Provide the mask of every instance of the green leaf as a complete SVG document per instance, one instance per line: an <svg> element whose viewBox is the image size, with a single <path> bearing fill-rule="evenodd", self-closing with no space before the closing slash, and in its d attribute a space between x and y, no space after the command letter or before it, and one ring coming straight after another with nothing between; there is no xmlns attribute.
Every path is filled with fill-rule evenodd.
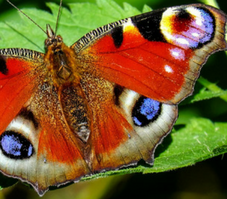
<svg viewBox="0 0 227 199"><path fill-rule="evenodd" d="M143 11L143 13L152 11L152 10L149 6L145 5L144 5L142 13Z"/></svg>
<svg viewBox="0 0 227 199"><path fill-rule="evenodd" d="M216 97L221 97L227 95L227 91L215 92L211 91L201 90L201 92L197 94L196 93L191 101L192 103L194 102L210 99Z"/></svg>
<svg viewBox="0 0 227 199"><path fill-rule="evenodd" d="M155 166L157 171L173 169L177 168L191 165L195 163L227 152L227 123L212 123L209 119L198 118L196 119L191 119L190 123L186 125L186 127L176 132L172 132L171 139L172 137L172 141L165 153L161 153L159 157L156 158ZM148 170L149 171L153 171L153 168ZM160 148L163 146L161 144Z"/></svg>
<svg viewBox="0 0 227 199"><path fill-rule="evenodd" d="M84 180L116 174L122 174L140 172L147 173L160 172L175 169L194 164L198 162L227 152L227 122L223 123L217 122L213 123L211 119L203 118L191 118L191 115L185 126L180 128L176 126L178 130L173 131L167 138L165 138L163 143L157 148L155 162L153 167L141 164L136 167L131 167L115 171L111 171L84 178L82 179ZM97 4L83 3L74 3L68 4L68 9L63 7L62 10L58 26L57 33L62 35L66 44L71 45L89 31L102 25L127 17L141 13L136 9L128 4L124 4L124 8L121 7L113 1L98 0ZM24 16L20 12L17 17L12 20L0 23L0 48L12 48L10 47L27 48L39 51L44 52L44 41L46 36L43 32ZM45 30L46 24L50 24L53 28L55 26L58 10L58 5L51 3L47 4L53 14L46 11L34 9L23 9L24 12L41 26ZM221 96L227 93L214 84L210 86L201 81L204 86L198 90L196 94L191 101L194 102ZM0 177L1 185L5 182L5 178ZM145 6L143 11L150 11L149 7Z"/></svg>
<svg viewBox="0 0 227 199"><path fill-rule="evenodd" d="M213 6L214 7L218 7L218 4L216 0L201 0L202 3Z"/></svg>
<svg viewBox="0 0 227 199"><path fill-rule="evenodd" d="M126 174L138 172L149 173L155 173L179 168L192 165L196 163L204 160L227 152L227 123L212 123L210 120L202 118L198 118L196 119L191 119L189 123L183 128L178 131L173 131L156 150L156 155L155 159L154 166L150 167L143 165L138 166L134 168L128 168L120 170L114 171L110 171L85 178L83 178L84 180L116 174Z"/></svg>
<svg viewBox="0 0 227 199"><path fill-rule="evenodd" d="M226 91L225 91L220 88L215 84L210 82L204 78L202 77L200 77L198 81L206 88L210 90L210 96L204 96L205 98L203 99L213 98L211 97L216 97L220 96L220 98L227 102L227 98ZM207 91L206 93L208 93ZM204 92L205 94L205 91Z"/></svg>

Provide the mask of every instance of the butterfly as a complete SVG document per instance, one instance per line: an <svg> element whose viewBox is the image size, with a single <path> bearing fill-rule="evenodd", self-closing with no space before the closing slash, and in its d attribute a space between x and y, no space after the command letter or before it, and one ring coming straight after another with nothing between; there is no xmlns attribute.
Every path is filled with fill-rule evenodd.
<svg viewBox="0 0 227 199"><path fill-rule="evenodd" d="M222 11L203 4L194 4L166 8L142 14L110 23L89 32L69 47L64 44L62 37L58 35L47 25L45 45L46 49L45 54L28 49L16 48L0 49L0 99L1 103L0 108L0 170L4 175L19 179L33 186L41 197L51 186L60 186L74 181L78 181L83 177L110 170L136 165L140 160L144 160L147 164L152 165L154 161L154 152L156 147L171 130L178 116L178 104L193 92L194 85L199 75L200 69L210 54L227 48L225 37L226 16Z"/></svg>

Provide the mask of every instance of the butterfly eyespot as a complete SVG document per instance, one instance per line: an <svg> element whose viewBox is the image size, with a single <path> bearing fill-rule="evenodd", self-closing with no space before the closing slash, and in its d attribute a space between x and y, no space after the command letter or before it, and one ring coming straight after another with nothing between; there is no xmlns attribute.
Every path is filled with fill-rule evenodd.
<svg viewBox="0 0 227 199"><path fill-rule="evenodd" d="M30 141L20 134L16 132L12 131L5 131L0 137L0 147L4 155L12 159L23 159L31 157L34 153L34 149Z"/></svg>
<svg viewBox="0 0 227 199"><path fill-rule="evenodd" d="M193 7L187 7L186 9L172 8L167 9L164 13L160 24L160 28L162 33L164 37L168 42L180 47L186 48L200 48L208 42L211 42L214 36L215 28L215 20L209 10L205 8Z"/></svg>
<svg viewBox="0 0 227 199"><path fill-rule="evenodd" d="M155 121L158 117L161 111L161 103L152 99L144 97L140 97L138 101L136 103L132 111L132 115L133 121L136 126L138 126L142 127L147 125L151 122Z"/></svg>

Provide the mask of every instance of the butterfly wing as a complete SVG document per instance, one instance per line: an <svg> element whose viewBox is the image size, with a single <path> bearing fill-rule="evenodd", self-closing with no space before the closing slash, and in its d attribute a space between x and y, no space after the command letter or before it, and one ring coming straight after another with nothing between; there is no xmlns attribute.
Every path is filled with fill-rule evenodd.
<svg viewBox="0 0 227 199"><path fill-rule="evenodd" d="M212 7L200 4L180 6L164 9L143 14L106 25L88 33L71 47L82 56L85 62L89 62L92 56L93 67L92 69L97 71L106 79L128 88L153 99L170 104L179 102L187 96L192 93L195 82L199 75L199 71L209 55L216 51L226 49L225 33L226 15L219 10Z"/></svg>
<svg viewBox="0 0 227 199"><path fill-rule="evenodd" d="M153 152L157 145L170 130L177 117L177 103L192 93L195 82L199 75L200 70L209 55L217 51L226 49L225 31L226 15L217 9L201 4L185 5L159 10L118 21L101 27L88 33L77 42L70 47L77 53L78 65L82 67L81 72L82 79L87 80L83 89L92 111L90 137L88 141L91 148L91 154L89 161L93 172L114 169L136 163L142 159L151 164L153 160ZM97 79L96 83L91 81Z"/></svg>
<svg viewBox="0 0 227 199"><path fill-rule="evenodd" d="M32 185L40 195L43 195L49 186L54 186L77 180L82 176L90 173L79 148L83 148L69 128L64 116L63 108L59 102L58 92L54 86L51 78L44 63L44 55L34 51L23 49L2 49L0 53L0 58L1 62L0 69L0 97L1 101L0 112L0 170L6 175L20 179Z"/></svg>

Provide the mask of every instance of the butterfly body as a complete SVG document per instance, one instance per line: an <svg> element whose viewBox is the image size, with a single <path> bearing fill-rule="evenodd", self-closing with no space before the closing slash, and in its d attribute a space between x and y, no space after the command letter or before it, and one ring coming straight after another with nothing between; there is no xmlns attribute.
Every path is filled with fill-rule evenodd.
<svg viewBox="0 0 227 199"><path fill-rule="evenodd" d="M0 169L5 175L20 179L32 185L41 196L51 186L56 186L79 180L82 177L103 171L115 169L137 164L142 159L148 164L152 165L154 160L154 151L157 146L170 131L177 118L177 104L191 93L202 65L210 54L216 51L226 49L225 33L226 15L220 11L211 7L200 4L194 4L163 9L114 22L91 31L71 46L67 47L60 36L56 36L51 28L47 25L46 54L26 49L0 49L0 101L6 102L0 106Z"/></svg>

